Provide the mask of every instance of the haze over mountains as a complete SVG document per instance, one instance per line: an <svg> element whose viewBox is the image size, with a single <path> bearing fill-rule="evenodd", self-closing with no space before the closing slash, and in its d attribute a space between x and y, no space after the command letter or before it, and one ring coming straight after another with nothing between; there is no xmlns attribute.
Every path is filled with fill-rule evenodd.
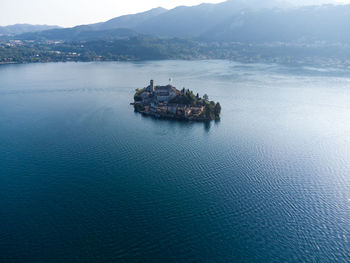
<svg viewBox="0 0 350 263"><path fill-rule="evenodd" d="M150 35L160 37L174 37L192 39L204 41L266 42L285 41L315 41L350 42L350 35L345 33L350 25L350 5L330 5L298 7L276 0L261 1L255 0L230 0L219 4L203 4L191 7L180 6L171 10L156 8L146 12L118 17L102 23L79 26L72 28L56 29L43 31L36 28L31 31L39 31L22 34L19 29L16 38L21 39L40 39L73 41L94 40L101 39L106 40L123 38L139 35Z"/></svg>
<svg viewBox="0 0 350 263"><path fill-rule="evenodd" d="M0 26L0 36L3 35L9 35L11 36L29 32L35 32L53 29L59 28L61 27L55 26L43 25L39 25L21 24L14 24L16 25L4 26Z"/></svg>
<svg viewBox="0 0 350 263"><path fill-rule="evenodd" d="M20 34L13 36L4 36L0 38L0 63L56 62L63 61L117 61L171 59L229 59L245 62L302 64L313 63L346 67L350 66L350 36L347 32L350 25L350 5L336 5L298 6L277 0L260 1L256 0L230 0L217 4L205 4L189 7L182 6L169 10L162 8L156 8L146 12L118 17L105 22L78 26L71 28L61 28Z"/></svg>

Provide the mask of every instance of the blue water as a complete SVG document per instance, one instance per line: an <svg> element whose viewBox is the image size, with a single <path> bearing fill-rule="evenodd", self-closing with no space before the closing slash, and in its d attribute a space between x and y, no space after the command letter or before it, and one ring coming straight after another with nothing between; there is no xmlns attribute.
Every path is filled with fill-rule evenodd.
<svg viewBox="0 0 350 263"><path fill-rule="evenodd" d="M350 70L312 67L285 67L276 65L242 64L226 61L164 61L137 63L61 63L0 66L0 263L79 262L350 262ZM159 84L166 84L170 77L174 77L174 86L190 88L201 94L207 93L212 100L220 101L222 108L222 121L205 124L152 119L134 113L130 104L135 89L146 85L152 77Z"/></svg>

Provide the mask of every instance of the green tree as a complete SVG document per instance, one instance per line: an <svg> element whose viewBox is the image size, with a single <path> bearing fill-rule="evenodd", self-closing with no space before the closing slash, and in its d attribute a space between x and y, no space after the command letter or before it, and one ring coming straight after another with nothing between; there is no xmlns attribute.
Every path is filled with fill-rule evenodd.
<svg viewBox="0 0 350 263"><path fill-rule="evenodd" d="M213 119L213 115L211 110L208 104L205 108L205 115L207 119L212 120Z"/></svg>
<svg viewBox="0 0 350 263"><path fill-rule="evenodd" d="M216 117L219 117L221 112L221 106L219 102L217 103L216 104L214 109L214 113Z"/></svg>

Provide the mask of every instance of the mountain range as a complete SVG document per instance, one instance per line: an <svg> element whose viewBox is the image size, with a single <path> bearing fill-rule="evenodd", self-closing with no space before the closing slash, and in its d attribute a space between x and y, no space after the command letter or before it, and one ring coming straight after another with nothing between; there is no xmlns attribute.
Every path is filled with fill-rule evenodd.
<svg viewBox="0 0 350 263"><path fill-rule="evenodd" d="M231 0L218 4L205 4L189 7L182 6L169 10L161 8L156 8L146 12L118 17L105 22L68 28L59 28L48 30L31 30L36 32L18 33L14 38L28 40L55 40L74 41L107 40L126 38L142 35L147 35L165 38L181 38L213 42L242 42L257 43L302 41L311 42L319 41L334 42L350 42L350 35L346 33L350 25L350 5L297 6L277 0L260 1L256 0Z"/></svg>
<svg viewBox="0 0 350 263"><path fill-rule="evenodd" d="M61 28L58 26L40 25L20 24L14 24L16 25L4 26L0 26L0 35L5 35L12 36L29 32L36 32L43 31L47 30Z"/></svg>

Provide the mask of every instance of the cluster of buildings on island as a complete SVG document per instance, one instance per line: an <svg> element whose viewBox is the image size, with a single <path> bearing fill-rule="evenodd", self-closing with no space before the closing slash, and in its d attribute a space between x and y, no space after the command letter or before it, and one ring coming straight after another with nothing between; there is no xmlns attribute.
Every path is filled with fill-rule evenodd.
<svg viewBox="0 0 350 263"><path fill-rule="evenodd" d="M172 103L170 102L177 96L181 95L181 91L177 90L174 86L170 85L162 86L155 86L154 81L150 80L150 85L143 90L139 95L139 100L135 101L135 105L139 105L141 109L141 113L148 115L153 115L159 117L166 117L192 119L200 117L204 111L205 107L201 105L188 105Z"/></svg>

